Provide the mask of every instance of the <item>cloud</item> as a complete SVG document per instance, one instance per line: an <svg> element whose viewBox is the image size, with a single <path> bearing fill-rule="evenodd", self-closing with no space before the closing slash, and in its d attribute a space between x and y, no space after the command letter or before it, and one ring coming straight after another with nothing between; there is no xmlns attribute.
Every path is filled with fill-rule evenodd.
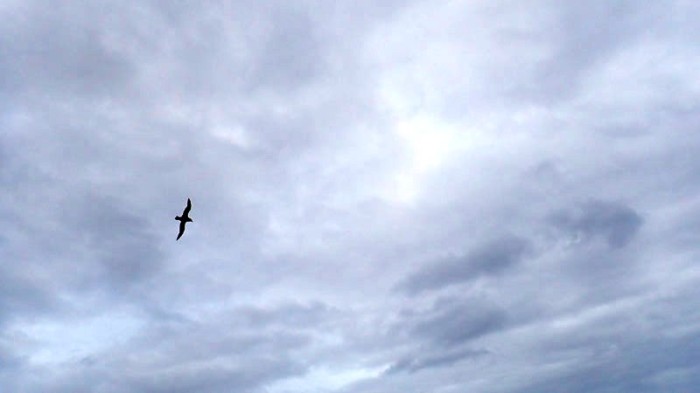
<svg viewBox="0 0 700 393"><path fill-rule="evenodd" d="M2 2L0 34L0 231L0 384L6 391L211 392L236 390L254 393L442 391L522 392L527 391L691 391L697 384L697 219L697 117L700 63L695 45L698 6L681 0L663 4L593 1L584 5L543 0L478 2L454 1L443 7L411 0L370 3L209 2L200 6L152 1L130 4L108 1L48 5L40 1ZM175 243L178 215L190 196L194 221L183 239Z"/></svg>
<svg viewBox="0 0 700 393"><path fill-rule="evenodd" d="M561 329L542 342L539 353L547 353L554 358L573 358L574 354L579 354L580 363L563 368L562 372L551 374L526 385L523 391L532 392L543 390L581 392L601 392L610 390L656 392L668 386L685 386L696 381L696 348L699 342L696 330L677 329L672 326L677 322L649 319L653 314L670 305L667 301L658 302L647 295L637 300L648 304L644 312L635 307L634 302L582 320L578 324ZM628 323L629 319L646 325L642 333L638 330L630 331ZM690 296L697 290L688 288L679 291L675 298ZM698 319L695 312L686 315L688 322ZM603 323L606 328L593 327Z"/></svg>
<svg viewBox="0 0 700 393"><path fill-rule="evenodd" d="M120 90L129 81L133 71L127 61L113 52L101 41L101 37L84 17L89 11L84 8L68 6L50 10L39 2L28 2L21 5L8 7L12 12L13 17L11 22L3 26L3 37L0 47L5 59L10 57L13 61L4 61L0 66L9 77L6 85L9 90L15 92L14 98L25 99L29 95L49 95L54 99L65 99L67 95L75 97L97 97L111 94L115 90Z"/></svg>
<svg viewBox="0 0 700 393"><path fill-rule="evenodd" d="M187 320L153 319L146 328L129 337L119 345L110 346L88 356L57 364L26 365L33 375L23 376L21 380L26 386L52 391L74 391L96 386L116 392L139 391L149 392L202 390L216 392L235 388L241 391L258 391L262 386L291 376L303 374L308 366L299 354L312 345L317 326L323 325L329 316L322 306L289 304L274 309L246 307L210 317L203 321ZM311 319L304 318L310 314L317 315Z"/></svg>
<svg viewBox="0 0 700 393"><path fill-rule="evenodd" d="M426 338L448 348L470 341L483 335L491 333L505 327L507 319L507 313L496 307L490 306L478 301L461 299L451 299L438 302L424 319L417 322L411 329L412 333L418 336Z"/></svg>
<svg viewBox="0 0 700 393"><path fill-rule="evenodd" d="M399 287L411 294L416 294L426 290L433 290L471 280L483 275L494 275L510 267L524 258L527 254L530 247L527 240L513 236L506 236L483 245L478 249L462 257L450 258L430 265L409 276Z"/></svg>
<svg viewBox="0 0 700 393"><path fill-rule="evenodd" d="M490 353L484 350L465 349L463 350L453 351L438 355L424 357L408 358L403 359L393 364L387 371L388 374L403 372L415 373L421 370L439 367L449 367L460 361L467 359L472 359L487 355Z"/></svg>
<svg viewBox="0 0 700 393"><path fill-rule="evenodd" d="M3 274L0 283L4 284L0 290L0 303L2 306L2 312L0 312L0 326L8 319L15 317L19 314L27 313L32 314L43 313L55 307L57 302L51 298L50 294L40 283L30 277L17 276L17 274L10 269L5 268L1 270Z"/></svg>
<svg viewBox="0 0 700 393"><path fill-rule="evenodd" d="M572 211L555 213L551 219L554 225L561 231L575 238L582 238L588 240L599 238L604 239L610 247L617 248L624 247L633 239L643 223L642 217L635 211L629 207L617 203L601 201L590 201L582 204Z"/></svg>

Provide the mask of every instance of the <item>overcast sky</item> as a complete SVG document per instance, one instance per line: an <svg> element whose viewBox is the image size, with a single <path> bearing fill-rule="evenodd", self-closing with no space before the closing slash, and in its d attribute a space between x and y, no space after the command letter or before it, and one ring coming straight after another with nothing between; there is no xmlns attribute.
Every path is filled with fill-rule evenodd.
<svg viewBox="0 0 700 393"><path fill-rule="evenodd" d="M198 393L515 393L692 392L700 385L700 5L694 0L234 1L51 1L7 0L0 2L0 296L0 388L3 392ZM188 197L194 202L186 234L176 243L177 221Z"/></svg>

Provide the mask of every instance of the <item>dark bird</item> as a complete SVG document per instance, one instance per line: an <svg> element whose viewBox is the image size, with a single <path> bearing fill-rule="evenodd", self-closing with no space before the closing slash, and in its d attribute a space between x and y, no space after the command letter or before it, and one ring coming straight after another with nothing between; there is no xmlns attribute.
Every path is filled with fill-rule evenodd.
<svg viewBox="0 0 700 393"><path fill-rule="evenodd" d="M176 220L180 221L179 230L178 236L177 236L176 240L180 240L178 239L183 235L185 230L185 226L187 222L193 222L193 220L189 217L189 213L192 207L190 199L188 197L187 204L182 214L182 216L176 216L175 219Z"/></svg>

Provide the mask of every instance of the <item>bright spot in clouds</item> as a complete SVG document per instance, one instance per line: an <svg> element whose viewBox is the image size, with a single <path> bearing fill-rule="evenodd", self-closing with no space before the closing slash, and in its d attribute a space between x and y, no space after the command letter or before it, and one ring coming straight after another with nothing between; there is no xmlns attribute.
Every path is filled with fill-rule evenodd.
<svg viewBox="0 0 700 393"><path fill-rule="evenodd" d="M395 176L393 199L405 203L410 203L415 201L422 191L423 180L433 172L439 170L441 166L460 155L464 154L478 142L477 133L468 127L464 126L459 127L448 124L433 116L422 114L397 120L394 127L394 131L404 145L407 153L407 160Z"/></svg>
<svg viewBox="0 0 700 393"><path fill-rule="evenodd" d="M37 365L55 365L65 362L76 362L97 353L113 348L117 348L138 332L142 325L142 321L135 317L122 313L108 313L100 316L62 322L42 321L24 325L18 328L28 339L36 344L39 350L31 354L29 358L31 362Z"/></svg>
<svg viewBox="0 0 700 393"><path fill-rule="evenodd" d="M322 368L312 368L307 374L302 377L297 377L279 382L269 387L270 393L304 393L325 392L338 390L359 381L377 377L389 367L366 368L334 369Z"/></svg>
<svg viewBox="0 0 700 393"><path fill-rule="evenodd" d="M396 132L406 143L411 153L412 170L418 173L423 173L431 169L435 169L445 160L449 158L449 154L457 148L456 144L457 138L454 131L449 127L435 119L427 116L418 116L398 121L395 128Z"/></svg>

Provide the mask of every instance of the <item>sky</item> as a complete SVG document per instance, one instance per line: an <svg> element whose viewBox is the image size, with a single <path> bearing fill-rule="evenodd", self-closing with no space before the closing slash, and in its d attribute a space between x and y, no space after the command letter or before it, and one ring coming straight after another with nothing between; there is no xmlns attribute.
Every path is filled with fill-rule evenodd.
<svg viewBox="0 0 700 393"><path fill-rule="evenodd" d="M700 138L700 9L698 1L555 0L209 1L71 1L7 0L0 2L0 280L0 386L3 392L204 393L611 393L691 392L700 386ZM178 216L190 197L193 205L186 233L177 242Z"/></svg>

